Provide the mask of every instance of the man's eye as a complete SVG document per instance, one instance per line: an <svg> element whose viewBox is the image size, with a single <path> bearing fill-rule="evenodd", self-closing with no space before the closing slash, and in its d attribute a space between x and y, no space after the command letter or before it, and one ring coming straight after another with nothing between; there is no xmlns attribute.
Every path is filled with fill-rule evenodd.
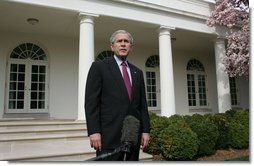
<svg viewBox="0 0 254 166"><path fill-rule="evenodd" d="M119 43L123 43L121 42L128 43L130 42L127 40L120 40L116 42Z"/></svg>

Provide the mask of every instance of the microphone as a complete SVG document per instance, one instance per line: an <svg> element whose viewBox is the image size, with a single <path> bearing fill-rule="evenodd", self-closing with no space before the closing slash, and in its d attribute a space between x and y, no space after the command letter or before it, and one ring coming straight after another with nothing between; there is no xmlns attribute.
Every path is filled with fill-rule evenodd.
<svg viewBox="0 0 254 166"><path fill-rule="evenodd" d="M135 146L136 146L138 142L138 138L140 123L138 119L131 115L127 115L129 116L126 116L123 122L122 133L121 139L121 143L127 142Z"/></svg>
<svg viewBox="0 0 254 166"><path fill-rule="evenodd" d="M123 153L124 151L124 156L123 160L126 161L127 153L130 153L133 146L137 146L138 142L138 138L140 125L140 121L138 119L131 115L127 115L129 116L126 116L123 122L122 133L121 139L122 149Z"/></svg>
<svg viewBox="0 0 254 166"><path fill-rule="evenodd" d="M124 154L123 159L123 161L126 161L127 157L127 154L131 152L131 148L134 146L137 146L138 142L138 137L140 125L140 121L138 119L131 115L127 115L129 116L126 116L123 122L122 131L121 129L122 134L121 139L121 146L117 148L112 152L103 154L99 156L86 160L87 161L101 161L105 160L109 157L114 155L118 153L122 153Z"/></svg>

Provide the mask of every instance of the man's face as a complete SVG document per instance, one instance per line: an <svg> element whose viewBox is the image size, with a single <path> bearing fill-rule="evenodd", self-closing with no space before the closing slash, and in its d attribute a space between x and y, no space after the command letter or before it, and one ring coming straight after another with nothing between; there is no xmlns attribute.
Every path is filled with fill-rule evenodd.
<svg viewBox="0 0 254 166"><path fill-rule="evenodd" d="M128 34L124 33L119 33L115 36L115 40L113 44L111 44L111 49L114 53L115 51L116 56L117 56L122 59L126 59L132 48L132 45L130 40Z"/></svg>

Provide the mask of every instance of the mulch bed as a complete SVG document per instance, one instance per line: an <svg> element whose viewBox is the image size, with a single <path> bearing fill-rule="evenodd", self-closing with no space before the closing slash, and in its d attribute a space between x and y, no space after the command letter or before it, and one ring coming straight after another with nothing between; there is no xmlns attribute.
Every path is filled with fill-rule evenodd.
<svg viewBox="0 0 254 166"><path fill-rule="evenodd" d="M196 161L225 161L225 160L234 158L239 157L248 156L249 154L249 149L230 149L226 150L217 150L215 154L209 156L205 156L197 158ZM153 157L153 161L162 161L163 159L158 155L154 155Z"/></svg>
<svg viewBox="0 0 254 166"><path fill-rule="evenodd" d="M229 149L227 150L217 150L215 154L210 156L206 156L198 158L197 161L222 161L233 158L238 157L248 156L249 154L249 149Z"/></svg>

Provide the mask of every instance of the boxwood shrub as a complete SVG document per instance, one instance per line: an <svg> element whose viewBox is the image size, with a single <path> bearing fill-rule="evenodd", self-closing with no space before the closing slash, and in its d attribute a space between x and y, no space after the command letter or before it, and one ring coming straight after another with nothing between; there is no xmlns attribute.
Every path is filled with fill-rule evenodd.
<svg viewBox="0 0 254 166"><path fill-rule="evenodd" d="M229 148L230 144L229 126L229 121L225 113L216 113L218 114L210 115L212 114L206 115L204 116L206 116L213 121L213 123L217 126L219 134L216 144L216 149L225 149Z"/></svg>
<svg viewBox="0 0 254 166"><path fill-rule="evenodd" d="M198 150L199 145L199 141L196 134L191 130L183 118L179 115L174 115L168 118L166 117L156 117L151 119L151 142L148 147L145 151L151 154L154 154L159 155L165 159L166 160L191 160L196 154Z"/></svg>
<svg viewBox="0 0 254 166"><path fill-rule="evenodd" d="M151 154L157 155L161 155L162 153L161 145L159 137L160 132L168 126L169 126L169 122L167 117L163 117L157 116L159 117L153 116L150 120L151 125L150 138L151 140L149 145L148 146L144 151Z"/></svg>
<svg viewBox="0 0 254 166"><path fill-rule="evenodd" d="M189 127L184 120L181 120L181 123L177 122L178 123L171 123L168 127L161 131L159 135L158 134L161 143L162 153L163 158L167 160L176 161L192 160L194 158L198 151L199 147L199 141L197 136ZM174 118L179 119L179 117L172 117L172 115L169 119L173 121L174 121Z"/></svg>
<svg viewBox="0 0 254 166"><path fill-rule="evenodd" d="M210 118L207 117L199 114L195 114L191 116L185 116L185 119L188 124L192 130L193 131L196 133L200 142L199 150L197 156L210 155L215 153L216 149L216 143L219 137L219 133L218 128L213 122Z"/></svg>
<svg viewBox="0 0 254 166"><path fill-rule="evenodd" d="M243 148L247 148L249 144L249 138L248 129L246 129L246 127L242 124L235 121L231 121L229 125L229 134L230 138L229 143L232 148L242 149Z"/></svg>
<svg viewBox="0 0 254 166"><path fill-rule="evenodd" d="M149 113L150 117L151 127L151 142L145 150L145 152L156 155L160 155L164 160L176 161L191 160L204 155L210 155L214 153L216 149L225 149L230 147L239 149L244 148L248 148L249 144L249 111L247 110L235 111L237 110L230 110L225 113L208 114L202 115L198 114L181 116L179 115L175 115L168 117L158 116L153 113Z"/></svg>

